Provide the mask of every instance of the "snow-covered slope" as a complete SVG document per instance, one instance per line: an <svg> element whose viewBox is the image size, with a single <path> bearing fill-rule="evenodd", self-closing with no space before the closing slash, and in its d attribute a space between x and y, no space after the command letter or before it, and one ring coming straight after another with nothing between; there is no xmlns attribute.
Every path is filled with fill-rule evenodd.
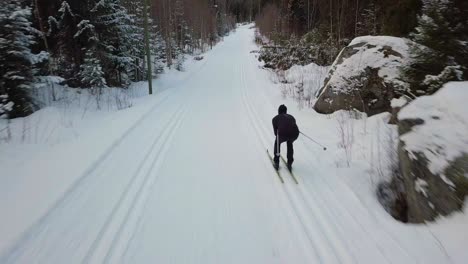
<svg viewBox="0 0 468 264"><path fill-rule="evenodd" d="M468 256L466 249L468 224L466 216L460 213L430 226L404 225L393 220L378 203L374 195L375 186L369 176L368 138L375 138L386 116L381 114L366 121L350 121L342 112L327 116L319 115L310 110L299 111L294 102L283 98L279 87L270 81L270 73L263 71L250 51L256 48L253 42L254 30L243 26L205 56L205 60L187 69L185 77L180 80L167 80L156 83L156 87L166 87L166 91L142 98L131 108L96 118L88 127L75 127L79 136L53 146L39 145L32 155L21 151L22 145L0 147L1 164L15 164L0 172L0 263L277 263L464 263ZM296 157L294 168L300 184L295 184L285 169L280 169L286 183L280 183L264 150L274 145L271 121L280 103L286 103L297 120L302 131L329 147L325 152L303 137L295 143ZM352 159L347 158L340 142L339 127L347 135L358 135L352 142ZM4 149L15 150L15 158Z"/></svg>

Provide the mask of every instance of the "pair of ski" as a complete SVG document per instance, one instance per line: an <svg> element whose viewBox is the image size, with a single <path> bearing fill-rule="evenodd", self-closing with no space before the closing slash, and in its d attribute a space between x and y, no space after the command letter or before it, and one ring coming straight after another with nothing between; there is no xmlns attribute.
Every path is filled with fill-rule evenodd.
<svg viewBox="0 0 468 264"><path fill-rule="evenodd" d="M268 157L269 155L270 160L272 163L274 169L278 177L283 184L284 182L284 180L280 173L279 168L276 170L273 156L270 154L268 149L266 150ZM293 172L288 169L287 170L292 178L296 184L300 184L299 183ZM280 156L284 164L287 165L287 163L283 156Z"/></svg>

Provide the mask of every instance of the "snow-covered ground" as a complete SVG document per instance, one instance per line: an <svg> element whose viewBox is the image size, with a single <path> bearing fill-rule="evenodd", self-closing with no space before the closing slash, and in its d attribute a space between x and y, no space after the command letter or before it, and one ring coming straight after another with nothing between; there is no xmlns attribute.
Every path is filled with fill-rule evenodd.
<svg viewBox="0 0 468 264"><path fill-rule="evenodd" d="M281 71L271 75L271 80L275 83L281 84L280 85L281 92L284 98L289 97L295 100L300 108L305 107L312 107L313 103L315 100L315 95L323 85L330 67L324 66L319 66L313 63L304 66L296 65L285 71Z"/></svg>
<svg viewBox="0 0 468 264"><path fill-rule="evenodd" d="M261 69L251 50L257 49L253 42L254 30L243 26L208 53L201 62L189 62L184 73L168 73L155 82L157 93L152 96L129 96L132 107L116 111L111 107L100 111L89 109L74 103L69 106L60 105L43 109L28 119L28 129L22 129L21 124L25 120L15 120L10 126L17 131L25 131L25 136L0 145L0 263L293 263L467 263L468 217L462 212L428 225L405 225L392 219L379 204L375 196L375 187L389 165L381 143L395 144L396 128L386 125L386 114L362 120L350 119L346 111L326 116L298 106L294 100L284 98L279 84L273 84L271 73ZM327 152L302 136L295 144L295 172L300 184L295 184L285 169L280 170L286 183L279 182L264 149L272 147L274 138L270 122L282 102L296 118L302 131L328 147ZM145 85L141 84L133 90L144 92Z"/></svg>

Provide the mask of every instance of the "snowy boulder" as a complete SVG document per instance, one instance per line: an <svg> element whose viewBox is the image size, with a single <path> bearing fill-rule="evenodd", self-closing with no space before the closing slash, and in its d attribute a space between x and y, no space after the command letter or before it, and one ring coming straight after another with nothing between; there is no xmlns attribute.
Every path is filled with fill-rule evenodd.
<svg viewBox="0 0 468 264"><path fill-rule="evenodd" d="M465 197L468 193L468 109L465 104L468 100L468 82L453 82L447 84L434 95L421 97L415 100L402 109L398 115L399 122L398 124L400 136L399 151L399 156L405 188L408 207L408 218L410 222L422 222L435 219L439 215L447 215L462 208Z"/></svg>
<svg viewBox="0 0 468 264"><path fill-rule="evenodd" d="M412 42L406 39L394 37L382 36L366 36L356 38L345 48L340 53L331 68L325 81L325 85L321 88L317 96L318 98L314 106L315 110L320 113L328 114L340 110L356 109L367 113L371 115L391 110L390 102L395 96L395 90L400 89L405 85L399 79L401 67L406 65L409 56L408 54L409 46Z"/></svg>

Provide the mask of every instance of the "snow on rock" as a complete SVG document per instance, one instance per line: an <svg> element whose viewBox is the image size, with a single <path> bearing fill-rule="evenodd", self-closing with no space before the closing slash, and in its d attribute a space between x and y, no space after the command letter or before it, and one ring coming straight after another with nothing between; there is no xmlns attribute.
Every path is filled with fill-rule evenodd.
<svg viewBox="0 0 468 264"><path fill-rule="evenodd" d="M411 103L400 112L399 117L401 120L408 119L420 119L424 121L424 125L420 125L413 128L411 132L404 135L400 138L405 142L405 149L412 152L424 153L429 162L428 167L431 172L435 174L443 173L453 161L464 153L468 153L468 108L465 106L468 101L468 82L451 82L433 96L427 96L421 97Z"/></svg>
<svg viewBox="0 0 468 264"><path fill-rule="evenodd" d="M428 183L424 180L418 178L415 182L415 190L420 193L427 197L427 190ZM431 202L430 204L432 204Z"/></svg>
<svg viewBox="0 0 468 264"><path fill-rule="evenodd" d="M398 114L399 112L402 108L403 107L408 104L408 99L402 96L403 97L392 99L390 103L391 107L391 117L389 121L389 124L397 124L398 120Z"/></svg>
<svg viewBox="0 0 468 264"><path fill-rule="evenodd" d="M378 69L378 75L383 78L386 82L392 82L399 77L399 71L402 64L404 64L404 59L408 57L408 40L401 38L386 36L366 36L356 38L351 42L347 48L353 50L352 55L341 62L335 61L334 66L336 66L335 74L330 78L329 83L336 85L334 89L338 90L342 89L343 92L352 92L352 87L346 86L349 80L356 76L362 74L366 67Z"/></svg>
<svg viewBox="0 0 468 264"><path fill-rule="evenodd" d="M468 98L468 82L453 82L447 84L434 95L421 97L412 102L402 109L398 116L400 135L400 155L406 188L408 192L410 207L415 221L431 220L439 214L445 215L462 207L464 198L468 191L468 109L466 105ZM417 191L421 179L427 182L426 195L420 196L410 191L414 184ZM434 204L435 210L431 208L430 204Z"/></svg>
<svg viewBox="0 0 468 264"><path fill-rule="evenodd" d="M398 98L394 98L391 102L391 107L394 108L400 108L404 106L408 103L408 100L406 98L402 97Z"/></svg>
<svg viewBox="0 0 468 264"><path fill-rule="evenodd" d="M408 52L411 42L407 39L385 36L367 36L354 39L349 46L343 49L335 61L330 70L326 83L318 93L318 100L314 107L318 113L331 113L338 110L355 108L370 114L375 114L390 110L390 102L395 96L394 91L404 87L404 83L399 80L400 72L401 67L405 65L409 56Z"/></svg>

